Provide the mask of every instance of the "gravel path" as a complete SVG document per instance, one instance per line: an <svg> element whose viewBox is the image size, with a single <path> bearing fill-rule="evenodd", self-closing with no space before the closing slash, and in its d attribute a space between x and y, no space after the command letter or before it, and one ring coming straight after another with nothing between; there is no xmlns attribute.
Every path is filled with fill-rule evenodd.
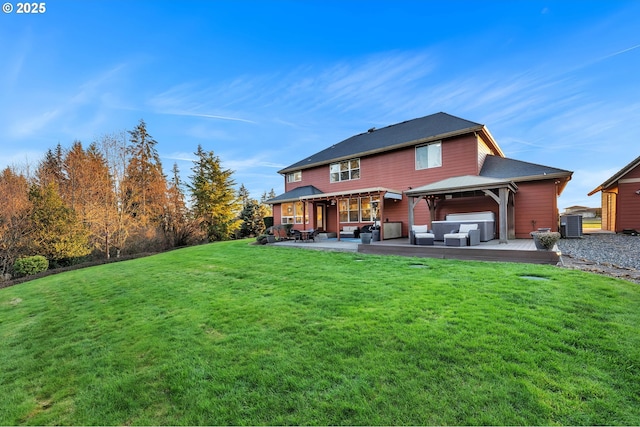
<svg viewBox="0 0 640 427"><path fill-rule="evenodd" d="M622 278L640 283L640 236L633 236L621 234L595 234L585 234L581 239L561 239L557 245L563 256L564 261L567 267L580 269Z"/></svg>

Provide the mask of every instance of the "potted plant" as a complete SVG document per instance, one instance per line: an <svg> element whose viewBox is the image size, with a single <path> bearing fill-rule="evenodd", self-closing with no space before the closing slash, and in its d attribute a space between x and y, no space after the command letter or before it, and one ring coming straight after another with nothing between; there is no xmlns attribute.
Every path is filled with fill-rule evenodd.
<svg viewBox="0 0 640 427"><path fill-rule="evenodd" d="M371 225L364 225L360 230L360 237L363 244L370 244L372 239L373 234L372 231L373 226Z"/></svg>
<svg viewBox="0 0 640 427"><path fill-rule="evenodd" d="M560 232L542 231L535 231L530 233L538 250L552 250L556 243L557 243L561 236Z"/></svg>

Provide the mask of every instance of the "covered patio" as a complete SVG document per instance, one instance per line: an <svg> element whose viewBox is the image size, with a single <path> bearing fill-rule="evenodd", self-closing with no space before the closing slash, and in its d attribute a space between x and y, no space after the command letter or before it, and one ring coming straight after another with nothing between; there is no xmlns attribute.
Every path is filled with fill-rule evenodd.
<svg viewBox="0 0 640 427"><path fill-rule="evenodd" d="M414 209L423 198L426 202L430 212L430 222L436 221L436 210L439 205L456 198L486 196L494 200L498 206L498 219L499 243L508 244L510 240L515 238L515 224L514 195L519 188L513 181L509 180L470 175L450 178L403 192L409 197L409 209L408 218L409 230L414 224Z"/></svg>
<svg viewBox="0 0 640 427"><path fill-rule="evenodd" d="M385 216L385 205L402 199L402 192L384 187L373 187L353 190L334 192L329 193L315 192L298 196L297 200L303 203L304 216L311 212L310 224L311 228L324 230L325 232L336 233L337 239L340 240L340 231L344 225L361 225L372 224ZM341 212L347 212L347 216L351 214L349 203L354 200L364 198L370 199L371 203L366 206L362 205L357 210L358 218L341 218ZM384 227L380 228L380 239L385 240ZM366 214L368 218L362 218Z"/></svg>

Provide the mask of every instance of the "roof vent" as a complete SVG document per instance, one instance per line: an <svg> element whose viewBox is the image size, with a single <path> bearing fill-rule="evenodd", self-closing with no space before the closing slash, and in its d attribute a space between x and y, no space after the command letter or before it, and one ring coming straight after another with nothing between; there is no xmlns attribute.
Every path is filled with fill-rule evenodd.
<svg viewBox="0 0 640 427"><path fill-rule="evenodd" d="M377 128L373 127L369 129L368 128L368 133L373 133L376 129Z"/></svg>

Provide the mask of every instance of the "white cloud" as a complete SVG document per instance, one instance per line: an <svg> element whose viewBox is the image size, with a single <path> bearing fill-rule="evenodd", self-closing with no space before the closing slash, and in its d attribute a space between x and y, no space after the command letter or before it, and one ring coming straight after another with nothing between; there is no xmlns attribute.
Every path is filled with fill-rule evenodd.
<svg viewBox="0 0 640 427"><path fill-rule="evenodd" d="M11 151L8 147L3 147L3 154L0 158L0 169L4 169L7 167L14 167L26 173L32 173L44 156L44 151L34 150L15 150Z"/></svg>
<svg viewBox="0 0 640 427"><path fill-rule="evenodd" d="M237 171L246 171L258 168L283 169L286 165L281 164L269 161L264 159L264 157L255 157L240 159L229 159L225 157L225 158L222 162L226 168Z"/></svg>
<svg viewBox="0 0 640 427"><path fill-rule="evenodd" d="M23 139L36 135L55 121L60 128L68 121L79 115L84 118L87 109L100 112L100 101L105 88L112 84L125 66L120 64L84 82L76 88L66 92L60 91L45 97L40 94L28 93L23 96L29 105L21 105L22 99L14 100L19 105L11 112L12 122L8 128L9 137ZM32 106L42 104L43 102L48 105L38 110ZM37 98L39 102L33 102L33 97Z"/></svg>

